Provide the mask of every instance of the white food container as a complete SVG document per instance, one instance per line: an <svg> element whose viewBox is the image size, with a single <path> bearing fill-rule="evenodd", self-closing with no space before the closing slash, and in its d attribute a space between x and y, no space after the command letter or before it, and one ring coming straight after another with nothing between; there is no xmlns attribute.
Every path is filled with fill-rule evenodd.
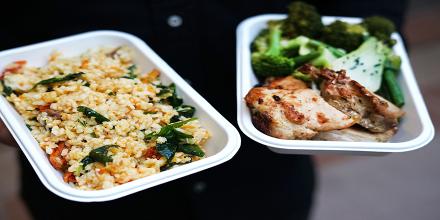
<svg viewBox="0 0 440 220"><path fill-rule="evenodd" d="M178 94L183 98L185 103L195 106L197 110L195 117L199 118L202 125L210 131L211 137L205 146L207 158L187 164L153 175L136 180L108 189L93 191L85 191L76 189L64 182L61 172L54 169L49 162L47 155L40 147L27 128L24 121L9 102L2 95L0 99L0 116L12 134L42 182L49 190L61 197L71 200L84 202L99 201L106 201L118 198L170 181L220 164L232 158L239 149L241 141L238 131L215 109L189 85L149 47L140 39L132 35L115 31L95 31L54 40L0 52L0 70L3 70L6 65L17 60L26 60L30 66L41 66L46 63L51 53L56 50L62 52L64 56L75 56L89 49L104 46L117 46L126 45L133 49L134 61L143 72L147 72L154 68L161 71L160 79L166 84L175 83Z"/></svg>
<svg viewBox="0 0 440 220"><path fill-rule="evenodd" d="M406 102L403 109L406 113L399 124L399 129L397 133L388 143L362 142L325 141L305 140L285 140L272 137L265 134L256 129L252 123L250 112L243 99L250 89L259 82L253 72L251 65L251 54L250 47L251 43L260 31L266 27L267 21L272 20L282 19L287 16L279 14L267 14L249 18L240 23L237 29L237 114L238 124L242 132L253 140L269 147L272 151L283 154L317 154L322 153L367 154L381 154L395 152L402 152L414 150L422 147L429 143L434 137L434 128L432 123L422 96L417 85L403 42L399 34L395 33L391 36L398 41L394 48L395 53L401 56L402 60L401 72L398 77L398 81L402 88ZM361 18L333 17L324 16L323 21L326 25L337 19L352 23L361 22Z"/></svg>

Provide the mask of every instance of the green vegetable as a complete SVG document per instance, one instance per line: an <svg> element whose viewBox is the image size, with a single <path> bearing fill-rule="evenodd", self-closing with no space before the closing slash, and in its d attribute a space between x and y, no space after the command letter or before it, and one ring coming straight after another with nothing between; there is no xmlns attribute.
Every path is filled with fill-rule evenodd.
<svg viewBox="0 0 440 220"><path fill-rule="evenodd" d="M405 102L403 93L397 81L396 77L399 73L401 64L401 60L399 56L395 55L389 47L384 45L384 49L383 50L386 56L386 59L384 67L384 74L383 76L385 87L388 92L389 96L389 100L399 107L403 106Z"/></svg>
<svg viewBox="0 0 440 220"><path fill-rule="evenodd" d="M183 145L179 145L177 151L183 152L184 153L201 157L203 157L205 154L198 145L194 144L181 144Z"/></svg>
<svg viewBox="0 0 440 220"><path fill-rule="evenodd" d="M269 47L267 51L261 52L254 52L252 55L252 66L254 71L257 76L265 77L270 76L280 76L287 75L293 72L295 63L292 59L282 56L281 51L281 44L280 46L281 34L280 25L274 21L269 24L269 32L270 30L269 39Z"/></svg>
<svg viewBox="0 0 440 220"><path fill-rule="evenodd" d="M312 39L311 38L307 45L313 46L317 48L323 47L329 51L337 58L338 58L345 55L346 54L345 50L338 48L333 47L320 41Z"/></svg>
<svg viewBox="0 0 440 220"><path fill-rule="evenodd" d="M346 70L347 74L352 79L358 82L372 92L376 92L380 88L382 80L382 76L385 58L385 54L381 48L381 43L374 37L370 37L357 49L344 56L337 59L331 65L333 70Z"/></svg>
<svg viewBox="0 0 440 220"><path fill-rule="evenodd" d="M292 75L294 77L303 81L308 82L312 81L312 78L309 74L305 74L299 71L295 71Z"/></svg>
<svg viewBox="0 0 440 220"><path fill-rule="evenodd" d="M160 136L165 137L167 138L175 135L174 132L179 132L176 130L175 129L180 127L191 121L196 120L196 118L191 118L186 120L173 123L171 123L162 127L159 132L153 132L146 135L145 138L146 140L150 140L150 139L159 137Z"/></svg>
<svg viewBox="0 0 440 220"><path fill-rule="evenodd" d="M325 27L323 30L320 40L332 46L337 48L341 48L349 52L354 50L358 48L364 41L365 36L367 35L367 31L362 25L358 24L351 24L338 20Z"/></svg>
<svg viewBox="0 0 440 220"><path fill-rule="evenodd" d="M122 76L121 78L133 79L137 78L137 75L135 73L136 67L137 69L136 65L130 65L132 66L128 67L128 71L126 75Z"/></svg>
<svg viewBox="0 0 440 220"><path fill-rule="evenodd" d="M91 134L90 132L91 137L96 138L98 138L98 135L96 133L92 132Z"/></svg>
<svg viewBox="0 0 440 220"><path fill-rule="evenodd" d="M166 143L158 144L156 145L156 149L158 153L159 153L167 159L167 161L171 160L174 156L175 153L177 149L177 145L175 143L167 142Z"/></svg>
<svg viewBox="0 0 440 220"><path fill-rule="evenodd" d="M337 55L336 57L329 49L325 47L321 47L320 49L322 52L319 56L312 60L311 63L314 66L324 68L329 68L333 62L337 59Z"/></svg>
<svg viewBox="0 0 440 220"><path fill-rule="evenodd" d="M77 176L79 176L80 175L82 170L83 170L83 166L78 166L76 170L74 171L74 175Z"/></svg>
<svg viewBox="0 0 440 220"><path fill-rule="evenodd" d="M181 105L176 108L176 110L178 113L178 115L173 116L170 120L170 122L175 122L179 121L181 116L183 116L187 118L190 118L194 116L195 111L195 107L188 105Z"/></svg>
<svg viewBox="0 0 440 220"><path fill-rule="evenodd" d="M181 165L189 163L193 162L192 161L192 159L186 162L177 163L173 162L169 162L165 165L161 167L160 166L160 171L164 171L169 169L175 166L176 165Z"/></svg>
<svg viewBox="0 0 440 220"><path fill-rule="evenodd" d="M295 38L290 40L289 40L282 45L282 55L288 57L294 57L298 55L299 54L298 50L303 46L308 44L310 40L310 39L304 36L299 36Z"/></svg>
<svg viewBox="0 0 440 220"><path fill-rule="evenodd" d="M89 152L89 155L83 158L81 161L84 167L91 163L98 162L105 164L108 162L112 162L113 160L111 156L108 156L108 149L112 147L120 147L117 145L104 145Z"/></svg>
<svg viewBox="0 0 440 220"><path fill-rule="evenodd" d="M299 36L306 36L312 38L318 37L321 33L324 26L321 19L321 15L318 13L315 7L306 3L299 1L291 3L288 7L288 17L284 20L282 25L283 35L289 38L293 38Z"/></svg>
<svg viewBox="0 0 440 220"><path fill-rule="evenodd" d="M370 35L375 37L389 46L393 46L396 42L395 40L391 38L391 34L396 31L396 29L394 23L390 20L384 17L380 16L373 16L365 18L361 24L365 27Z"/></svg>
<svg viewBox="0 0 440 220"><path fill-rule="evenodd" d="M404 105L404 98L403 93L398 83L396 78L395 71L391 69L386 69L385 68L383 78L384 76L384 81L388 90L391 100L396 106L401 107Z"/></svg>
<svg viewBox="0 0 440 220"><path fill-rule="evenodd" d="M87 156L83 158L80 162L82 163L83 167L87 166L87 165L95 162L94 159L93 159L89 156Z"/></svg>
<svg viewBox="0 0 440 220"><path fill-rule="evenodd" d="M81 77L81 76L86 73L81 72L77 73L67 74L66 76L60 77L55 77L39 81L37 84L35 84L33 88L34 88L39 85L47 85L55 83L68 81L77 79Z"/></svg>
<svg viewBox="0 0 440 220"><path fill-rule="evenodd" d="M346 54L346 52L342 49L336 48L317 40L311 39L304 36L300 36L286 42L282 49L284 56L293 57L300 55L305 55L309 54L313 52L320 52L320 57L326 52L331 52L332 56L338 58ZM300 64L295 63L297 67ZM297 59L299 58L296 58L293 60ZM327 54L324 55L327 56Z"/></svg>
<svg viewBox="0 0 440 220"><path fill-rule="evenodd" d="M146 140L150 140L153 138L164 137L168 140L164 143L157 143L156 148L157 152L166 158L167 158L167 163L171 163L170 162L174 156L175 152L181 150L178 150L180 145L183 144L184 140L188 138L193 138L193 135L186 134L177 130L176 129L191 121L195 120L195 117L187 120L169 124L161 128L159 132L147 134L145 138Z"/></svg>
<svg viewBox="0 0 440 220"><path fill-rule="evenodd" d="M188 105L182 105L178 107L177 106L176 111L180 114L178 115L183 116L187 118L190 118L194 116L196 110L195 107Z"/></svg>
<svg viewBox="0 0 440 220"><path fill-rule="evenodd" d="M183 104L183 100L178 96L175 85L176 84L172 83L168 86L160 85L156 86L159 87L161 89L159 93L156 95L158 96L165 100L166 102L175 108Z"/></svg>
<svg viewBox="0 0 440 220"><path fill-rule="evenodd" d="M295 64L295 66L299 66L308 62L316 58L322 54L322 51L312 51L312 52L292 58Z"/></svg>
<svg viewBox="0 0 440 220"><path fill-rule="evenodd" d="M94 117L96 122L99 124L106 121L110 121L109 119L100 114L94 110L85 106L78 106L77 109L80 113L81 112L85 115L90 118Z"/></svg>
<svg viewBox="0 0 440 220"><path fill-rule="evenodd" d="M6 97L11 95L13 92L12 88L6 85L5 86L4 80L0 80L1 83L3 87L3 91L2 91L4 96Z"/></svg>
<svg viewBox="0 0 440 220"><path fill-rule="evenodd" d="M269 30L267 29L263 29L257 36L254 40L251 45L251 51L254 52L263 52L267 50L268 49L269 39L268 40Z"/></svg>
<svg viewBox="0 0 440 220"><path fill-rule="evenodd" d="M32 127L28 124L26 124L26 127L31 131L32 131Z"/></svg>

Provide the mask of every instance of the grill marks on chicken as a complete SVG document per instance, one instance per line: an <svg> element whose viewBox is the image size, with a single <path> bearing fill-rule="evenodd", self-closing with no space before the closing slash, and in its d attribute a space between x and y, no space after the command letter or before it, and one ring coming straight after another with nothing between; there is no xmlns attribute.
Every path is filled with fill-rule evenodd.
<svg viewBox="0 0 440 220"><path fill-rule="evenodd" d="M326 131L346 128L352 126L355 122L353 119L336 109L323 100L316 91L310 89L299 87L295 90L277 89L272 89L270 87L258 87L251 89L245 98L245 100L252 113L252 120L257 129L271 136L283 139L311 139L321 131ZM285 88L290 85L285 84L280 88ZM288 79L291 83L296 81ZM277 81L279 84L281 81Z"/></svg>
<svg viewBox="0 0 440 220"><path fill-rule="evenodd" d="M299 71L310 74L315 77L324 79L324 80L321 86L321 95L329 104L358 121L358 124L372 132L385 132L391 129L396 130L398 123L398 119L403 116L404 112L398 107L379 96L371 92L357 82L349 78L344 70L336 72L328 69L318 69L310 65L304 65Z"/></svg>

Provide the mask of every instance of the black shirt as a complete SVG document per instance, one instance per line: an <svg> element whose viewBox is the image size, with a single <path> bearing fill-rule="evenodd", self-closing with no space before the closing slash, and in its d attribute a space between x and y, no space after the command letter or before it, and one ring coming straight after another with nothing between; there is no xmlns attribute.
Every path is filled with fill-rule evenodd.
<svg viewBox="0 0 440 220"><path fill-rule="evenodd" d="M106 0L92 1L78 0L76 1L34 1L29 3L17 2L10 6L4 7L1 22L0 49L4 49L93 30L111 29L131 33L141 38L184 78L222 114L231 122L236 124L235 85L235 33L236 26L245 18L264 13L286 13L285 7L290 1L269 1L257 0L235 1L207 1L185 0L168 1L158 0L144 1L128 0L120 1ZM281 155L272 152L242 135L242 148L231 161L216 167L110 202L89 204L73 202L60 198L49 192L40 182L26 160L22 157L22 196L36 219L94 219L133 218L150 219L154 218L203 219L307 219L310 210L315 182L312 162L309 156ZM339 1L314 2L322 14L330 15L363 16L382 13L389 16L400 24L404 5L396 1L390 1L385 5L379 1Z"/></svg>

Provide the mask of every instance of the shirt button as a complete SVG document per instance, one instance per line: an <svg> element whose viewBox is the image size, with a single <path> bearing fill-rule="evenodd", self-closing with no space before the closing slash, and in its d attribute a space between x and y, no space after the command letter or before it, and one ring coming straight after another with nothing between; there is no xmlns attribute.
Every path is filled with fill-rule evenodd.
<svg viewBox="0 0 440 220"><path fill-rule="evenodd" d="M207 184L205 182L201 181L194 183L193 188L193 192L197 193L201 193L205 191L207 187Z"/></svg>
<svg viewBox="0 0 440 220"><path fill-rule="evenodd" d="M182 25L183 21L182 17L178 15L173 15L169 16L167 21L169 26L174 27L178 27Z"/></svg>

